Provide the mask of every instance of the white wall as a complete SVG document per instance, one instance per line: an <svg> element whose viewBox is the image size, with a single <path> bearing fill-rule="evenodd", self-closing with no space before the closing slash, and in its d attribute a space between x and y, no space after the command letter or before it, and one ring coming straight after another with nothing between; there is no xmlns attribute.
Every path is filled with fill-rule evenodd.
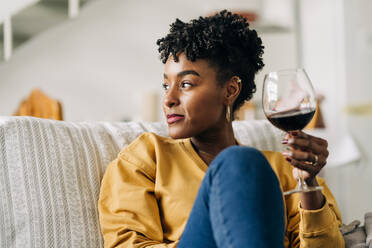
<svg viewBox="0 0 372 248"><path fill-rule="evenodd" d="M329 135L333 140L340 142L345 135L350 134L362 154L359 162L347 163L338 167L328 167L324 169L327 181L339 204L343 217L344 222L349 222L355 219L364 220L364 213L372 210L372 200L370 192L372 185L372 159L369 148L372 137L372 116L350 116L344 111L348 103L365 103L372 100L371 96L372 88L370 77L370 71L372 67L372 39L366 38L371 36L372 24L372 2L367 0L350 1L346 0L301 0L303 55L304 66L308 71L316 89L325 95L326 99L323 105L324 116L328 127ZM348 154L352 151L343 151ZM336 154L340 157L345 154Z"/></svg>
<svg viewBox="0 0 372 248"><path fill-rule="evenodd" d="M302 31L303 53L303 65L306 69L311 79L315 89L319 93L324 94L326 98L322 108L325 114L324 116L326 124L334 129L338 128L338 124L342 115L342 109L345 104L345 69L344 29L343 0L330 0L326 1L318 0L301 0Z"/></svg>
<svg viewBox="0 0 372 248"><path fill-rule="evenodd" d="M59 99L63 104L66 120L106 120L111 121L138 118L141 112L142 97L149 91L161 92L162 74L163 66L158 57L156 40L168 32L170 23L174 21L176 17L186 20L210 13L212 11L225 8L236 9L258 10L262 7L260 1L247 1L243 0L221 1L212 0L200 1L176 1L166 0L156 1L134 0L119 1L111 0L98 0L87 4L83 9L78 19L68 21L40 35L16 50L14 56L9 62L0 64L0 115L11 115L23 97L27 96L32 88L39 87L52 97ZM266 46L265 62L268 66L264 69L276 68L280 65L287 67L295 67L295 36L292 32L283 35L277 34L264 34L263 38ZM278 51L286 51L284 56L277 56ZM292 0L281 0L287 2Z"/></svg>
<svg viewBox="0 0 372 248"><path fill-rule="evenodd" d="M346 72L347 86L347 102L350 104L361 104L369 102L370 104L372 101L372 82L371 78L372 60L372 2L368 0L361 0L347 1L345 0L345 15L346 49L347 58L346 62L347 68Z"/></svg>
<svg viewBox="0 0 372 248"><path fill-rule="evenodd" d="M372 61L372 1L366 0L356 0L352 1L344 0L345 16L345 47L346 61L345 65L346 79L346 103L356 105L361 104L372 103L372 81L371 77ZM372 199L371 195L372 183L372 155L371 151L372 129L372 115L361 115L361 116L349 114L347 118L348 129L355 139L362 153L362 158L359 164L352 166L348 166L337 172L347 176L339 183L343 185L345 195L351 197L344 203L356 214L356 218L362 219L361 213L368 211L372 212Z"/></svg>

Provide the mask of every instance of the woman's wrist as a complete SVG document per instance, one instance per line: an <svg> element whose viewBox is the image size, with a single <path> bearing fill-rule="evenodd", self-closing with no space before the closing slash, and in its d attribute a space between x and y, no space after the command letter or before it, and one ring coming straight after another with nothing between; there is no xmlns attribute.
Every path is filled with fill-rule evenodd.
<svg viewBox="0 0 372 248"><path fill-rule="evenodd" d="M315 210L320 209L324 206L325 202L325 198L323 194L319 191L317 191L313 192L301 193L301 197L300 195L301 201L301 207L306 210Z"/></svg>
<svg viewBox="0 0 372 248"><path fill-rule="evenodd" d="M309 186L319 186L318 181L317 183L316 177L310 177L312 178L305 179L306 184Z"/></svg>
<svg viewBox="0 0 372 248"><path fill-rule="evenodd" d="M301 193L300 197L301 203L301 207L306 210L315 210L319 209L323 207L325 203L325 198L321 191L313 191L311 192ZM313 178L309 180L306 180L306 182L309 187L318 186L319 186L318 182L317 182L316 178Z"/></svg>

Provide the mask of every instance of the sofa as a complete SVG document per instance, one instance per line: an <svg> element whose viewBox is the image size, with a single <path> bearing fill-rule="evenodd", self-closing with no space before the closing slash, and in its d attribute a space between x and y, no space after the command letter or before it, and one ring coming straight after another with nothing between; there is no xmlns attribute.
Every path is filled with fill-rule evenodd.
<svg viewBox="0 0 372 248"><path fill-rule="evenodd" d="M0 117L0 247L33 247L37 248L66 247L103 247L103 240L100 230L97 206L101 181L106 167L117 155L120 150L144 132L153 132L164 136L168 136L166 124L160 123L128 122L72 122L58 121L28 117ZM252 146L262 150L270 150L279 151L283 148L280 142L284 134L265 121L235 121L233 126L236 137L242 144Z"/></svg>

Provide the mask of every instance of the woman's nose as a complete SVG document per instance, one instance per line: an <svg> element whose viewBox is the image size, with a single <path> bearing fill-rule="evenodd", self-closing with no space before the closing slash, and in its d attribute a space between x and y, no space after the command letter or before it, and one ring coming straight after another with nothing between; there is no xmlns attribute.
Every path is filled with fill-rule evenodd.
<svg viewBox="0 0 372 248"><path fill-rule="evenodd" d="M167 108L171 108L175 106L179 105L180 102L178 92L177 94L177 89L173 88L170 88L165 94L163 100L164 104Z"/></svg>

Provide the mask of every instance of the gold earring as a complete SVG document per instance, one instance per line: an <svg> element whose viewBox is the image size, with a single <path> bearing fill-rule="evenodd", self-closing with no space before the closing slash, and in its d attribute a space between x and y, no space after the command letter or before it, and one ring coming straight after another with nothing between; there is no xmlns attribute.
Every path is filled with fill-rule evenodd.
<svg viewBox="0 0 372 248"><path fill-rule="evenodd" d="M226 112L226 119L229 124L231 121L231 113L230 106L229 105L225 106L227 107Z"/></svg>

